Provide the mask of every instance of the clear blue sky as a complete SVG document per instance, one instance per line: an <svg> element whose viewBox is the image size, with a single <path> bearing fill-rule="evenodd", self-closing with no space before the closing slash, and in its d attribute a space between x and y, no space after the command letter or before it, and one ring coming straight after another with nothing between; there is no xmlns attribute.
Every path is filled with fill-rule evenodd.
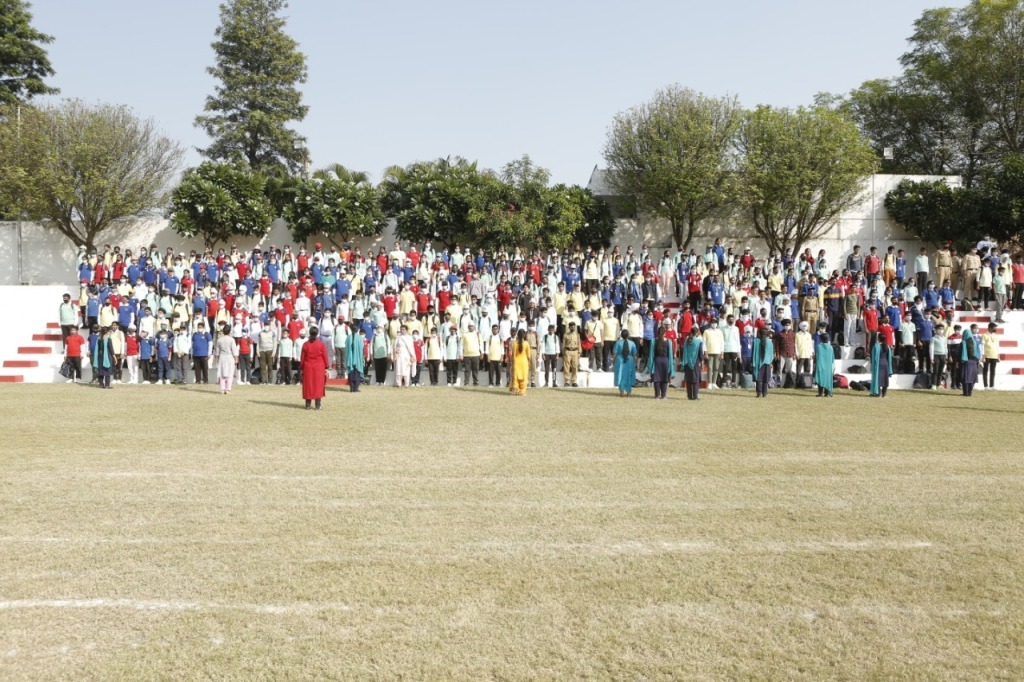
<svg viewBox="0 0 1024 682"><path fill-rule="evenodd" d="M966 0L779 0L693 1L527 0L499 3L486 0L391 1L291 0L287 27L308 57L309 79L302 89L311 113L296 128L308 138L314 168L337 162L379 177L385 167L454 154L478 160L482 167L497 168L524 153L552 171L554 181L585 184L595 163L603 166L602 147L613 115L649 98L655 90L673 82L711 95L737 94L745 105L809 105L816 91L845 92L867 79L895 75L914 21L927 7L967 5ZM191 149L206 144L205 135L192 125L214 83L204 70L214 59L210 44L219 19L216 0L38 0L32 4L36 28L57 38L48 48L62 96L130 105L138 114L156 119L167 134ZM190 150L188 165L198 163L200 155Z"/></svg>

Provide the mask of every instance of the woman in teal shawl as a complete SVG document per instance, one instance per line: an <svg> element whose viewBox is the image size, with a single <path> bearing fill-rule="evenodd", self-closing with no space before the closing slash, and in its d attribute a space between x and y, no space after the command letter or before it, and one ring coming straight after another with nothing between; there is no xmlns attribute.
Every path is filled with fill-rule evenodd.
<svg viewBox="0 0 1024 682"><path fill-rule="evenodd" d="M701 372L705 354L704 345L699 328L695 325L691 330L690 334L683 344L683 366L688 400L698 400L700 386L702 379Z"/></svg>
<svg viewBox="0 0 1024 682"><path fill-rule="evenodd" d="M360 392L359 387L362 382L362 378L364 370L364 349L365 337L361 329L357 325L352 324L351 332L346 341L346 354L348 374L347 378L349 383L350 392Z"/></svg>
<svg viewBox="0 0 1024 682"><path fill-rule="evenodd" d="M815 349L814 380L818 387L818 397L826 396L832 398L834 385L833 381L835 356L827 334L822 333L818 337L818 343Z"/></svg>
<svg viewBox="0 0 1024 682"><path fill-rule="evenodd" d="M672 341L665 338L666 328L662 325L658 330L656 340L649 347L647 363L647 371L651 375L656 399L665 399L667 395L667 387L671 379L675 374L675 350Z"/></svg>
<svg viewBox="0 0 1024 682"><path fill-rule="evenodd" d="M755 381L756 397L767 397L768 388L772 373L772 364L774 360L774 345L772 339L772 332L762 326L753 342L752 355L752 365Z"/></svg>
<svg viewBox="0 0 1024 682"><path fill-rule="evenodd" d="M620 397L630 395L636 382L636 361L637 347L630 339L628 331L624 329L614 347L614 372L615 384L619 390Z"/></svg>
<svg viewBox="0 0 1024 682"><path fill-rule="evenodd" d="M885 397L889 386L889 382L893 364L891 347L886 344L886 338L884 334L878 334L875 343L871 349L871 373L870 396L877 397Z"/></svg>
<svg viewBox="0 0 1024 682"><path fill-rule="evenodd" d="M963 332L961 347L961 380L963 396L970 397L973 393L974 386L977 382L979 359L979 343L978 328L977 324L972 324L969 329Z"/></svg>
<svg viewBox="0 0 1024 682"><path fill-rule="evenodd" d="M113 367L116 360L112 349L111 330L108 326L101 329L101 336L96 345L95 355L91 360L99 380L99 387L109 389Z"/></svg>

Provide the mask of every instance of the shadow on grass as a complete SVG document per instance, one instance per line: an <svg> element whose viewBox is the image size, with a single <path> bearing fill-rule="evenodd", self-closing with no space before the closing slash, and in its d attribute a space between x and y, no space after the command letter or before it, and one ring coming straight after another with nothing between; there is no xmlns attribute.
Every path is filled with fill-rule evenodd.
<svg viewBox="0 0 1024 682"><path fill-rule="evenodd" d="M964 403L958 405L940 406L940 409L963 411L972 411L983 412L1000 413L1020 415L1023 413L1019 410L1013 410L996 408L980 407L971 407Z"/></svg>
<svg viewBox="0 0 1024 682"><path fill-rule="evenodd" d="M305 403L301 401L296 402L288 401L290 402L281 401L259 400L249 400L248 402L252 404L265 405L269 406L305 410Z"/></svg>

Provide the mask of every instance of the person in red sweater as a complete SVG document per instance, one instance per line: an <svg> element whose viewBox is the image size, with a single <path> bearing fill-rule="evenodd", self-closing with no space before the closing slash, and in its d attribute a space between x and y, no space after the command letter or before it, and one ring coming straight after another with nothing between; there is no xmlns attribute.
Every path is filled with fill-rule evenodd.
<svg viewBox="0 0 1024 682"><path fill-rule="evenodd" d="M65 356L70 366L71 371L66 383L75 383L82 378L82 366L83 348L87 340L79 334L78 325L71 325L69 335L66 340Z"/></svg>
<svg viewBox="0 0 1024 682"><path fill-rule="evenodd" d="M386 292L381 301L386 316L388 320L392 320L396 315L398 302L398 298L395 294L393 289L389 287Z"/></svg>

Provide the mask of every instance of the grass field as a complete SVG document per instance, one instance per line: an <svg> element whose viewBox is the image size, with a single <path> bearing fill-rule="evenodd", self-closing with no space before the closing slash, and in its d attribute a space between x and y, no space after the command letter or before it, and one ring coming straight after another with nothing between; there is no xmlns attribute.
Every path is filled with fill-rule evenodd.
<svg viewBox="0 0 1024 682"><path fill-rule="evenodd" d="M951 394L894 392L884 401L846 392L829 401L786 390L757 401L751 392L715 392L692 404L676 389L666 401L620 399L612 392L532 390L524 399L485 389L367 389L360 395L331 390L321 413L301 410L296 388L241 387L225 398L213 387L126 387L105 392L80 386L23 386L0 388L0 679L508 679L1024 679L1024 395L988 392L966 399Z"/></svg>

